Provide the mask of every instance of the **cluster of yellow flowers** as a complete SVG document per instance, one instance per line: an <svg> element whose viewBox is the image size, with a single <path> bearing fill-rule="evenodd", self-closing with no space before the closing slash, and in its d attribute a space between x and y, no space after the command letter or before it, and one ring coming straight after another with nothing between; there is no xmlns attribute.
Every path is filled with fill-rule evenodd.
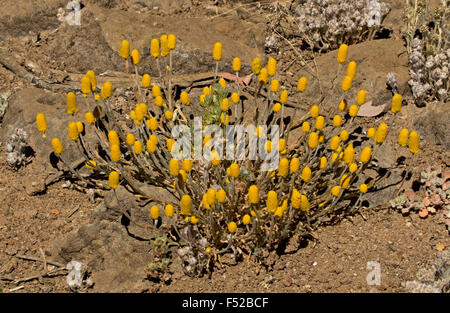
<svg viewBox="0 0 450 313"><path fill-rule="evenodd" d="M179 234L180 240L195 245L178 230L187 227L208 239L209 250L218 251L225 246L237 245L249 252L264 247L273 247L296 231L303 234L338 215L360 209L363 196L380 177L366 181L363 174L377 150L386 140L389 127L384 123L367 130L367 138L352 133L352 125L360 106L366 102L367 94L363 89L358 91L355 103L347 107L348 93L356 76L357 63L350 61L341 85L343 96L332 110L331 116L325 116L321 102L312 106L308 115L299 121L294 119L288 125L284 125L285 108L289 97L296 98L307 90L308 81L306 77L299 77L295 94L289 95L277 77L277 60L270 58L264 67L260 58L254 58L251 69L256 78L249 87L255 90L253 101L258 109L255 118L257 122L256 133L259 138L265 138L263 126L279 125L281 129L277 147L267 138L264 145L266 152L276 151L280 155L278 168L267 172L261 170L262 160L221 160L219 153L212 149L210 161L193 160L190 152L182 159L174 158L173 153L176 142L171 130L177 125L193 126L183 112L184 106L192 105L193 99L185 89L178 96L172 90L171 72L172 52L176 47L177 37L171 33L150 41L150 55L157 60L169 56L169 63L165 77L160 73L157 85L147 73L139 80L137 68L141 58L138 49L130 50L130 43L124 39L120 47L120 56L125 60L127 69L129 61L135 66L135 89L137 102L131 109L129 116L134 122L130 129L118 123L121 118L111 108L113 85L106 81L98 92L96 75L89 70L81 81L81 92L86 101L85 125L81 120L68 123L68 136L86 157L86 167L108 178L110 188L114 190L122 184L154 202L150 208L150 218L156 221L160 219L160 206L170 221L168 225L159 226ZM219 104L220 112L219 126L225 131L225 125L242 123L239 107L244 105L239 84L228 83L222 78L217 77L211 86L205 86L197 104L203 104L209 97L218 98L218 92L225 93ZM417 132L402 129L397 142L402 146L408 145L412 154L419 153L419 137ZM144 192L138 185L142 182L163 187L172 192L177 200L172 202ZM74 117L78 112L76 94L70 91L67 95L67 112ZM292 126L300 126L303 134L291 147L286 144ZM342 44L338 51L337 60L341 67L347 62L348 45ZM218 42L213 46L212 55L217 67L222 58L222 44ZM44 114L37 114L36 119L38 130L44 134L48 130ZM55 153L63 160L63 147L59 138L53 138L51 142ZM402 97L396 93L392 99L392 113L400 112ZM236 56L232 62L232 69L238 77L241 70L241 60ZM85 141L86 131L96 136L98 143L88 145ZM213 147L213 138L206 136L202 139L204 148ZM101 107L103 115L96 109L91 109L92 104ZM86 178L93 185L97 180ZM246 152L251 148L246 140ZM88 98L89 93L93 96L90 102Z"/></svg>

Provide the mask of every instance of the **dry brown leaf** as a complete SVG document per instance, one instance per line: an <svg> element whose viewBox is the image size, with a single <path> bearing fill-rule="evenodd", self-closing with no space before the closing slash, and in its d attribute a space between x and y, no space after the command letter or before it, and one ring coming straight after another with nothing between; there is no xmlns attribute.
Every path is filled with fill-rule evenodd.
<svg viewBox="0 0 450 313"><path fill-rule="evenodd" d="M382 113L384 111L386 104L375 106L372 105L372 101L367 101L366 103L359 107L359 110L357 116L369 117L373 117L378 115Z"/></svg>

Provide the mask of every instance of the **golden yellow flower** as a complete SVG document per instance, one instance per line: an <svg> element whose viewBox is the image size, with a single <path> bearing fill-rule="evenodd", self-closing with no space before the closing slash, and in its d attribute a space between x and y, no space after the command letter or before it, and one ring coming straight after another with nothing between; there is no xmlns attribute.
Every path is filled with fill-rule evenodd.
<svg viewBox="0 0 450 313"><path fill-rule="evenodd" d="M282 107L282 105L280 103L276 102L273 106L272 111L273 109L273 112L277 113L281 111Z"/></svg>
<svg viewBox="0 0 450 313"><path fill-rule="evenodd" d="M241 68L241 62L240 58L236 57L235 57L232 62L232 67L234 72L239 72Z"/></svg>
<svg viewBox="0 0 450 313"><path fill-rule="evenodd" d="M208 205L213 206L215 204L216 200L216 193L215 189L211 188L207 190L206 197L206 198Z"/></svg>
<svg viewBox="0 0 450 313"><path fill-rule="evenodd" d="M349 136L349 135L348 131L344 129L344 130L341 131L340 135L340 139L344 142L348 140Z"/></svg>
<svg viewBox="0 0 450 313"><path fill-rule="evenodd" d="M135 138L134 134L130 133L128 133L126 137L126 143L131 146L133 146L135 142Z"/></svg>
<svg viewBox="0 0 450 313"><path fill-rule="evenodd" d="M170 51L168 44L168 36L164 34L160 37L161 51L161 56L164 57L168 55Z"/></svg>
<svg viewBox="0 0 450 313"><path fill-rule="evenodd" d="M180 100L183 105L189 105L190 103L190 98L188 93L184 91L182 92L181 92L180 96Z"/></svg>
<svg viewBox="0 0 450 313"><path fill-rule="evenodd" d="M79 134L83 132L84 128L84 126L82 122L81 121L77 121L76 123L77 129Z"/></svg>
<svg viewBox="0 0 450 313"><path fill-rule="evenodd" d="M333 125L337 127L341 126L342 122L342 117L340 115L336 114L333 118Z"/></svg>
<svg viewBox="0 0 450 313"><path fill-rule="evenodd" d="M353 117L357 116L359 109L357 105L351 105L349 109L349 114L352 118Z"/></svg>
<svg viewBox="0 0 450 313"><path fill-rule="evenodd" d="M279 90L280 84L278 80L274 79L271 82L270 86L270 90L273 92L278 92Z"/></svg>
<svg viewBox="0 0 450 313"><path fill-rule="evenodd" d="M134 65L135 65L139 64L140 60L140 55L138 50L137 49L133 49L131 52L131 59Z"/></svg>
<svg viewBox="0 0 450 313"><path fill-rule="evenodd" d="M101 89L101 95L103 99L106 99L112 96L113 88L112 83L108 81L104 83Z"/></svg>
<svg viewBox="0 0 450 313"><path fill-rule="evenodd" d="M223 88L225 89L227 86L227 85L226 81L222 78L220 78L219 81L219 85Z"/></svg>
<svg viewBox="0 0 450 313"><path fill-rule="evenodd" d="M345 189L349 187L350 183L350 181L351 177L346 174L344 174L341 179L340 182L341 187Z"/></svg>
<svg viewBox="0 0 450 313"><path fill-rule="evenodd" d="M284 138L280 138L278 144L278 150L281 152L285 150L286 150L286 140Z"/></svg>
<svg viewBox="0 0 450 313"><path fill-rule="evenodd" d="M111 171L109 175L109 184L110 188L115 189L118 187L119 183L119 173L116 171Z"/></svg>
<svg viewBox="0 0 450 313"><path fill-rule="evenodd" d="M119 145L115 144L114 144L110 146L110 154L111 160L115 162L119 162L121 157L121 154Z"/></svg>
<svg viewBox="0 0 450 313"><path fill-rule="evenodd" d="M364 104L366 101L366 94L365 90L359 90L358 94L357 95L357 104L360 105Z"/></svg>
<svg viewBox="0 0 450 313"><path fill-rule="evenodd" d="M95 118L92 112L87 112L85 115L85 117L86 123L91 124L93 124L95 122Z"/></svg>
<svg viewBox="0 0 450 313"><path fill-rule="evenodd" d="M237 229L237 226L235 222L230 222L228 225L228 231L231 233L235 233Z"/></svg>
<svg viewBox="0 0 450 313"><path fill-rule="evenodd" d="M150 139L148 141L147 139L146 145L147 151L150 153L154 153L156 150L156 144L157 146L156 142Z"/></svg>
<svg viewBox="0 0 450 313"><path fill-rule="evenodd" d="M257 186L255 185L251 185L249 188L248 194L249 198L249 201L251 204L255 204L259 203L259 191Z"/></svg>
<svg viewBox="0 0 450 313"><path fill-rule="evenodd" d="M348 50L348 45L345 44L341 44L338 50L337 59L338 63L345 63L347 58Z"/></svg>
<svg viewBox="0 0 450 313"><path fill-rule="evenodd" d="M168 47L170 50L174 50L176 48L176 44L177 40L176 35L172 34L169 34L168 37Z"/></svg>
<svg viewBox="0 0 450 313"><path fill-rule="evenodd" d="M349 144L344 150L344 162L347 164L353 163L354 157L355 152L352 144Z"/></svg>
<svg viewBox="0 0 450 313"><path fill-rule="evenodd" d="M211 161L212 165L216 166L220 164L220 156L218 152L214 150L212 150L210 155L211 159Z"/></svg>
<svg viewBox="0 0 450 313"><path fill-rule="evenodd" d="M343 112L345 111L347 107L347 103L345 99L343 99L338 106L338 109Z"/></svg>
<svg viewBox="0 0 450 313"><path fill-rule="evenodd" d="M192 161L190 160L183 160L182 165L183 170L187 172L188 173L190 173L192 169Z"/></svg>
<svg viewBox="0 0 450 313"><path fill-rule="evenodd" d="M150 48L150 53L154 58L158 58L160 51L159 40L157 38L153 38L151 41Z"/></svg>
<svg viewBox="0 0 450 313"><path fill-rule="evenodd" d="M157 96L162 96L160 87L157 85L153 85L152 90L152 94L154 98L159 97Z"/></svg>
<svg viewBox="0 0 450 313"><path fill-rule="evenodd" d="M258 57L257 57L253 59L252 64L252 72L256 75L258 75L260 73L261 67L261 59Z"/></svg>
<svg viewBox="0 0 450 313"><path fill-rule="evenodd" d="M159 207L157 205L153 205L155 206L152 206L150 210L150 214L153 220L154 219L158 219L159 217Z"/></svg>
<svg viewBox="0 0 450 313"><path fill-rule="evenodd" d="M319 115L320 109L319 111L319 106L317 105L313 105L310 110L310 116L313 118L317 118Z"/></svg>
<svg viewBox="0 0 450 313"><path fill-rule="evenodd" d="M91 91L95 91L97 87L97 82L96 77L94 71L90 70L88 71L87 71L86 75L89 79L90 83Z"/></svg>
<svg viewBox="0 0 450 313"><path fill-rule="evenodd" d="M387 135L388 129L388 128L387 124L383 123L381 124L380 124L376 131L374 139L376 143L381 144L385 141Z"/></svg>
<svg viewBox="0 0 450 313"><path fill-rule="evenodd" d="M317 147L319 142L319 137L317 133L315 132L311 132L308 139L308 144L309 148L313 149Z"/></svg>
<svg viewBox="0 0 450 313"><path fill-rule="evenodd" d="M214 44L213 51L213 59L217 61L220 61L222 57L222 44L221 42L217 42Z"/></svg>
<svg viewBox="0 0 450 313"><path fill-rule="evenodd" d="M97 161L96 163L94 160L90 160L85 162L85 166L89 169L94 170L97 165Z"/></svg>
<svg viewBox="0 0 450 313"><path fill-rule="evenodd" d="M339 196L340 192L340 187L338 186L334 186L331 190L332 195L336 197Z"/></svg>
<svg viewBox="0 0 450 313"><path fill-rule="evenodd" d="M354 173L358 168L357 164L353 162L349 165L349 169L350 173Z"/></svg>
<svg viewBox="0 0 450 313"><path fill-rule="evenodd" d="M226 194L225 190L221 189L218 192L217 190L216 197L218 202L220 203L224 203L226 200Z"/></svg>
<svg viewBox="0 0 450 313"><path fill-rule="evenodd" d="M115 145L119 145L120 143L120 141L117 132L113 130L110 130L108 133L108 138L109 144L110 146Z"/></svg>
<svg viewBox="0 0 450 313"><path fill-rule="evenodd" d="M282 90L284 91L281 91L280 96L280 102L284 104L286 104L288 99L288 92L286 90Z"/></svg>
<svg viewBox="0 0 450 313"><path fill-rule="evenodd" d="M268 72L266 67L265 67L261 69L259 74L258 77L258 82L262 84L267 84L268 82Z"/></svg>
<svg viewBox="0 0 450 313"><path fill-rule="evenodd" d="M236 93L232 93L231 98L232 102L236 104L237 103L241 100L240 99L239 94L235 92Z"/></svg>
<svg viewBox="0 0 450 313"><path fill-rule="evenodd" d="M150 87L151 82L151 78L149 74L144 74L142 78L142 87L146 88Z"/></svg>
<svg viewBox="0 0 450 313"><path fill-rule="evenodd" d="M339 136L335 136L331 139L330 144L330 148L335 151L337 151L337 150L340 146L340 138Z"/></svg>
<svg viewBox="0 0 450 313"><path fill-rule="evenodd" d="M355 77L357 68L357 63L354 61L350 61L347 67L347 76L351 77L353 79Z"/></svg>
<svg viewBox="0 0 450 313"><path fill-rule="evenodd" d="M90 93L91 93L91 85L90 78L86 75L82 77L81 82L81 89L82 93L86 95Z"/></svg>
<svg viewBox="0 0 450 313"><path fill-rule="evenodd" d="M221 103L221 109L223 112L227 112L229 109L229 102L228 98L224 98Z"/></svg>
<svg viewBox="0 0 450 313"><path fill-rule="evenodd" d="M361 184L359 189L361 193L366 193L368 189L368 186L365 184Z"/></svg>
<svg viewBox="0 0 450 313"><path fill-rule="evenodd" d="M277 68L277 63L275 59L273 58L269 58L267 65L268 75L270 76L274 76L276 74Z"/></svg>
<svg viewBox="0 0 450 313"><path fill-rule="evenodd" d="M312 174L311 170L307 165L302 171L301 176L302 180L306 182L308 182L311 178Z"/></svg>
<svg viewBox="0 0 450 313"><path fill-rule="evenodd" d="M296 157L295 157L291 159L290 164L290 172L293 173L297 173L299 170L300 162L298 158Z"/></svg>
<svg viewBox="0 0 450 313"><path fill-rule="evenodd" d="M369 162L369 161L371 157L372 151L371 147L367 146L361 151L360 160L361 162L365 163Z"/></svg>
<svg viewBox="0 0 450 313"><path fill-rule="evenodd" d="M168 120L172 120L173 118L173 112L169 110L168 109L165 113L165 118Z"/></svg>
<svg viewBox="0 0 450 313"><path fill-rule="evenodd" d="M67 92L67 102L66 100L67 106L67 110L68 114L72 115L78 112L78 110L76 100L76 96L73 92L69 92L68 94Z"/></svg>
<svg viewBox="0 0 450 313"><path fill-rule="evenodd" d="M36 116L36 122L38 131L42 132L43 134L46 130L47 132L47 124L45 116L43 113L38 113Z"/></svg>
<svg viewBox="0 0 450 313"><path fill-rule="evenodd" d="M302 130L304 133L308 133L310 130L310 123L306 121L302 123Z"/></svg>
<svg viewBox="0 0 450 313"><path fill-rule="evenodd" d="M156 130L158 126L158 122L156 118L155 119L154 117L147 120L147 127L151 130Z"/></svg>
<svg viewBox="0 0 450 313"><path fill-rule="evenodd" d="M246 225L250 224L251 220L251 219L250 215L246 214L245 214L242 219L243 224Z"/></svg>
<svg viewBox="0 0 450 313"><path fill-rule="evenodd" d="M287 176L289 172L289 162L287 158L281 158L279 162L278 175L278 176L283 177Z"/></svg>
<svg viewBox="0 0 450 313"><path fill-rule="evenodd" d="M63 147L61 141L60 142L59 138L53 138L51 142L53 149L55 154L61 154L63 151Z"/></svg>
<svg viewBox="0 0 450 313"><path fill-rule="evenodd" d="M321 157L319 167L321 169L325 168L327 164L327 158L325 157Z"/></svg>
<svg viewBox="0 0 450 313"><path fill-rule="evenodd" d="M266 207L267 205L267 210L272 213L274 213L278 206L277 194L275 191L271 190L268 193Z"/></svg>
<svg viewBox="0 0 450 313"><path fill-rule="evenodd" d="M415 131L411 131L409 135L409 149L412 154L417 154L419 151L419 136L417 132Z"/></svg>
<svg viewBox="0 0 450 313"><path fill-rule="evenodd" d="M190 220L192 224L197 224L199 222L199 218L198 218L195 216L191 216Z"/></svg>
<svg viewBox="0 0 450 313"><path fill-rule="evenodd" d="M238 178L240 174L240 169L238 164L236 163L232 163L229 168L230 170L230 175L228 175L234 178Z"/></svg>
<svg viewBox="0 0 450 313"><path fill-rule="evenodd" d="M344 92L348 91L351 88L352 84L352 78L349 76L345 76L342 82L341 87Z"/></svg>
<svg viewBox="0 0 450 313"><path fill-rule="evenodd" d="M404 147L408 144L409 130L406 128L404 128L400 131L398 141L399 145Z"/></svg>
<svg viewBox="0 0 450 313"><path fill-rule="evenodd" d="M298 91L303 92L306 90L307 86L307 79L306 77L302 77L298 80L297 89Z"/></svg>
<svg viewBox="0 0 450 313"><path fill-rule="evenodd" d="M174 213L174 208L172 204L167 204L165 207L165 215L168 217L173 217Z"/></svg>
<svg viewBox="0 0 450 313"><path fill-rule="evenodd" d="M74 141L78 140L79 135L78 128L75 122L70 122L68 126L68 135L70 139Z"/></svg>
<svg viewBox="0 0 450 313"><path fill-rule="evenodd" d="M393 113L397 113L401 111L402 103L402 96L399 94L394 94L394 95L392 99L392 105L391 110Z"/></svg>
<svg viewBox="0 0 450 313"><path fill-rule="evenodd" d="M190 196L188 195L183 195L180 201L180 207L181 211L180 212L181 214L186 216L191 214L192 204L192 200Z"/></svg>
<svg viewBox="0 0 450 313"><path fill-rule="evenodd" d="M120 55L122 58L127 59L129 55L130 51L130 45L128 41L127 40L123 40L120 47Z"/></svg>
<svg viewBox="0 0 450 313"><path fill-rule="evenodd" d="M323 116L318 116L316 119L315 124L315 128L319 130L322 130L324 127L325 120Z"/></svg>
<svg viewBox="0 0 450 313"><path fill-rule="evenodd" d="M133 147L134 153L137 155L141 154L143 150L142 143L139 141L135 141Z"/></svg>
<svg viewBox="0 0 450 313"><path fill-rule="evenodd" d="M367 133L367 137L369 138L373 138L375 136L376 130L376 129L371 127L371 128L368 129Z"/></svg>
<svg viewBox="0 0 450 313"><path fill-rule="evenodd" d="M178 176L179 168L179 161L176 159L172 158L169 162L169 169L170 175L174 176Z"/></svg>

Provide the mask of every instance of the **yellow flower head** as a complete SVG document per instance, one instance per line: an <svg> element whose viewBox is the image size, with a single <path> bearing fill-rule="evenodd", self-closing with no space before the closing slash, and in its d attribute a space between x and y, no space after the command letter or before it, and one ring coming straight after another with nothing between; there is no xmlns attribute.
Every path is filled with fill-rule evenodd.
<svg viewBox="0 0 450 313"><path fill-rule="evenodd" d="M338 106L338 109L343 112L345 111L347 107L347 103L345 99L343 99Z"/></svg>
<svg viewBox="0 0 450 313"><path fill-rule="evenodd" d="M399 94L394 94L394 95L392 99L392 105L391 110L393 113L397 113L401 111L402 103L402 96Z"/></svg>
<svg viewBox="0 0 450 313"><path fill-rule="evenodd" d="M290 164L290 172L293 173L297 173L299 170L300 163L298 158L296 157L295 157L291 159Z"/></svg>
<svg viewBox="0 0 450 313"><path fill-rule="evenodd" d="M175 142L172 138L168 138L166 141L166 146L169 152L172 152L173 145Z"/></svg>
<svg viewBox="0 0 450 313"><path fill-rule="evenodd" d="M131 52L131 59L134 65L135 65L139 64L140 60L140 55L138 50L137 49L133 49Z"/></svg>
<svg viewBox="0 0 450 313"><path fill-rule="evenodd" d="M283 177L287 176L289 172L289 162L287 158L281 158L279 162L278 175L278 176Z"/></svg>
<svg viewBox="0 0 450 313"><path fill-rule="evenodd" d="M187 172L188 173L190 173L192 169L192 161L190 160L183 160L182 165L183 170Z"/></svg>
<svg viewBox="0 0 450 313"><path fill-rule="evenodd" d="M284 138L280 138L278 144L278 150L281 152L285 150L286 150L286 140Z"/></svg>
<svg viewBox="0 0 450 313"><path fill-rule="evenodd" d="M151 83L151 78L149 74L144 74L142 78L142 87L147 88L149 88Z"/></svg>
<svg viewBox="0 0 450 313"><path fill-rule="evenodd" d="M228 98L224 98L221 103L221 111L226 112L229 110L229 102Z"/></svg>
<svg viewBox="0 0 450 313"><path fill-rule="evenodd" d="M110 154L111 160L115 162L119 162L121 157L121 154L119 145L114 144L110 146Z"/></svg>
<svg viewBox="0 0 450 313"><path fill-rule="evenodd" d="M169 110L168 109L165 113L165 118L168 120L172 120L173 118L173 112Z"/></svg>
<svg viewBox="0 0 450 313"><path fill-rule="evenodd" d="M158 126L158 122L156 118L149 118L151 119L147 120L147 127L151 130L156 130Z"/></svg>
<svg viewBox="0 0 450 313"><path fill-rule="evenodd" d="M291 195L291 203L293 208L295 209L299 209L301 206L301 195L298 191L298 190L294 188Z"/></svg>
<svg viewBox="0 0 450 313"><path fill-rule="evenodd" d="M184 91L182 92L181 92L180 96L180 100L183 105L189 105L190 103L190 98L188 93Z"/></svg>
<svg viewBox="0 0 450 313"><path fill-rule="evenodd" d="M381 144L385 141L387 135L388 129L388 128L387 124L383 123L381 124L380 124L376 131L375 136L374 138L376 143Z"/></svg>
<svg viewBox="0 0 450 313"><path fill-rule="evenodd" d="M192 224L197 224L199 222L199 218L198 218L195 216L191 216L190 220Z"/></svg>
<svg viewBox="0 0 450 313"><path fill-rule="evenodd" d="M341 131L340 135L340 139L344 142L348 140L349 136L349 135L348 131L344 129L344 130Z"/></svg>
<svg viewBox="0 0 450 313"><path fill-rule="evenodd" d="M59 138L53 138L51 142L53 149L55 154L61 154L63 151L63 147L61 141L60 142Z"/></svg>
<svg viewBox="0 0 450 313"><path fill-rule="evenodd" d="M112 96L113 88L112 83L108 81L104 83L101 89L101 95L103 99L106 99Z"/></svg>
<svg viewBox="0 0 450 313"><path fill-rule="evenodd" d="M340 186L334 186L331 190L332 195L336 197L339 196L340 192Z"/></svg>
<svg viewBox="0 0 450 313"><path fill-rule="evenodd" d="M238 164L236 163L232 163L229 168L230 170L230 175L228 175L234 178L238 178L240 174L240 169Z"/></svg>
<svg viewBox="0 0 450 313"><path fill-rule="evenodd" d="M344 174L341 179L340 182L341 187L345 189L349 187L350 183L350 181L351 177L346 174Z"/></svg>
<svg viewBox="0 0 450 313"><path fill-rule="evenodd" d="M347 164L353 163L354 157L355 152L352 144L349 144L344 150L344 162Z"/></svg>
<svg viewBox="0 0 450 313"><path fill-rule="evenodd" d="M222 56L222 44L221 42L217 42L214 44L213 51L213 56L214 60L219 61L221 60Z"/></svg>
<svg viewBox="0 0 450 313"><path fill-rule="evenodd" d="M356 171L358 168L357 164L353 162L353 164L352 162L349 166L349 170L351 174L352 173L356 172Z"/></svg>
<svg viewBox="0 0 450 313"><path fill-rule="evenodd" d="M400 132L398 140L399 145L404 147L408 144L409 130L407 128L403 128Z"/></svg>
<svg viewBox="0 0 450 313"><path fill-rule="evenodd" d="M221 189L218 192L217 190L216 197L218 202L220 203L224 203L226 200L226 194L225 190Z"/></svg>
<svg viewBox="0 0 450 313"><path fill-rule="evenodd" d="M43 134L46 130L47 132L47 124L45 116L43 113L38 113L36 116L36 123L38 131L42 132Z"/></svg>
<svg viewBox="0 0 450 313"><path fill-rule="evenodd" d="M280 102L284 104L286 104L288 99L288 92L286 90L282 90L284 91L281 91L280 96Z"/></svg>
<svg viewBox="0 0 450 313"><path fill-rule="evenodd" d="M126 137L126 141L128 145L133 146L135 142L135 138L134 134L130 133L128 133Z"/></svg>
<svg viewBox="0 0 450 313"><path fill-rule="evenodd" d="M118 135L116 131L112 130L111 129L108 133L108 139L110 146L115 145L119 145L120 143Z"/></svg>
<svg viewBox="0 0 450 313"><path fill-rule="evenodd" d="M168 217L173 217L174 213L174 209L173 205L169 204L168 203L165 207L165 215Z"/></svg>
<svg viewBox="0 0 450 313"><path fill-rule="evenodd" d="M302 170L301 177L303 181L308 182L311 178L312 174L311 170L308 166L306 167Z"/></svg>
<svg viewBox="0 0 450 313"><path fill-rule="evenodd" d="M174 176L178 176L179 168L179 161L176 159L172 158L169 162L169 169L170 175Z"/></svg>
<svg viewBox="0 0 450 313"><path fill-rule="evenodd" d="M155 97L155 105L158 107L162 107L164 106L164 102L162 96L159 95Z"/></svg>
<svg viewBox="0 0 450 313"><path fill-rule="evenodd" d="M259 74L258 77L258 82L261 84L267 84L268 82L268 71L266 67L265 67L261 69Z"/></svg>
<svg viewBox="0 0 450 313"><path fill-rule="evenodd" d="M245 214L242 219L243 224L246 225L250 224L251 220L251 219L250 215L246 214Z"/></svg>
<svg viewBox="0 0 450 313"><path fill-rule="evenodd" d="M232 93L231 98L232 102L236 104L237 103L241 100L240 99L239 94L235 92L236 93Z"/></svg>
<svg viewBox="0 0 450 313"><path fill-rule="evenodd" d="M220 119L222 124L224 125L228 125L229 123L229 116L226 112L222 112L221 115Z"/></svg>
<svg viewBox="0 0 450 313"><path fill-rule="evenodd" d="M74 141L78 140L79 132L78 133L78 128L76 124L76 122L70 122L68 126L68 135L70 139Z"/></svg>
<svg viewBox="0 0 450 313"><path fill-rule="evenodd" d="M90 78L86 75L82 77L81 82L81 89L82 93L86 95L90 93L91 93L91 85Z"/></svg>
<svg viewBox="0 0 450 313"><path fill-rule="evenodd" d="M120 47L120 55L122 58L127 59L129 55L130 51L130 45L128 41L127 40L123 40Z"/></svg>
<svg viewBox="0 0 450 313"><path fill-rule="evenodd" d="M164 34L160 37L161 49L161 56L164 57L168 55L170 51L168 44L168 36Z"/></svg>
<svg viewBox="0 0 450 313"><path fill-rule="evenodd" d="M319 168L322 169L326 167L327 163L327 159L326 157L322 157L320 160Z"/></svg>
<svg viewBox="0 0 450 313"><path fill-rule="evenodd" d="M359 109L360 108L356 105L351 105L349 109L349 114L352 118L353 117L357 116Z"/></svg>
<svg viewBox="0 0 450 313"><path fill-rule="evenodd" d="M180 207L181 211L180 212L181 214L186 216L191 214L192 204L192 200L190 196L188 195L183 195L180 201Z"/></svg>
<svg viewBox="0 0 450 313"><path fill-rule="evenodd" d="M317 118L319 115L319 106L317 105L313 105L310 110L310 116L313 118Z"/></svg>
<svg viewBox="0 0 450 313"><path fill-rule="evenodd" d="M306 121L302 123L302 130L304 133L308 133L310 130L310 123Z"/></svg>
<svg viewBox="0 0 450 313"><path fill-rule="evenodd" d="M269 58L267 65L268 75L270 76L274 76L276 74L277 68L277 63L275 59L273 58Z"/></svg>
<svg viewBox="0 0 450 313"><path fill-rule="evenodd" d="M338 50L337 59L338 63L345 63L347 58L348 50L348 45L345 44L341 44Z"/></svg>
<svg viewBox="0 0 450 313"><path fill-rule="evenodd" d="M158 58L160 52L159 41L157 38L153 38L151 41L150 48L150 53L152 57L157 58Z"/></svg>
<svg viewBox="0 0 450 313"><path fill-rule="evenodd" d="M319 130L322 130L324 127L325 120L323 116L318 116L316 119L315 124L315 128Z"/></svg>
<svg viewBox="0 0 450 313"><path fill-rule="evenodd" d="M85 166L89 169L94 170L97 165L97 161L96 163L94 160L90 160L85 162Z"/></svg>
<svg viewBox="0 0 450 313"><path fill-rule="evenodd" d="M85 115L85 119L87 124L93 124L95 122L95 118L92 112L87 112Z"/></svg>
<svg viewBox="0 0 450 313"><path fill-rule="evenodd" d="M230 222L228 225L228 231L231 233L235 233L237 229L237 226L235 222Z"/></svg>
<svg viewBox="0 0 450 313"><path fill-rule="evenodd" d="M137 155L141 154L143 150L142 143L139 141L135 141L133 147L134 153Z"/></svg>
<svg viewBox="0 0 450 313"><path fill-rule="evenodd" d="M274 79L271 82L270 86L270 90L273 92L278 92L279 90L280 84L278 80Z"/></svg>
<svg viewBox="0 0 450 313"><path fill-rule="evenodd" d="M259 203L259 191L257 186L255 185L251 185L248 192L249 200L249 201L251 204L255 204Z"/></svg>
<svg viewBox="0 0 450 313"><path fill-rule="evenodd" d="M234 72L239 72L241 68L241 62L240 58L236 57L235 57L232 62L232 67Z"/></svg>
<svg viewBox="0 0 450 313"><path fill-rule="evenodd" d="M369 138L373 138L375 136L376 130L376 129L371 127L371 128L368 129L367 133L367 137Z"/></svg>
<svg viewBox="0 0 450 313"><path fill-rule="evenodd" d="M215 204L216 200L216 193L215 189L211 188L207 190L206 197L206 198L208 205L213 206Z"/></svg>
<svg viewBox="0 0 450 313"><path fill-rule="evenodd" d="M364 104L366 101L366 91L364 90L359 90L358 94L357 95L357 104L360 105Z"/></svg>
<svg viewBox="0 0 450 313"><path fill-rule="evenodd" d="M78 112L78 110L76 100L76 96L73 92L69 92L68 94L67 92L67 102L66 100L67 106L67 110L68 114L72 115Z"/></svg>
<svg viewBox="0 0 450 313"><path fill-rule="evenodd" d="M336 114L333 118L333 125L337 127L341 126L342 122L342 117L340 115Z"/></svg>
<svg viewBox="0 0 450 313"><path fill-rule="evenodd" d="M372 151L371 147L367 146L361 151L360 160L361 162L365 163L369 162L369 161L371 157Z"/></svg>
<svg viewBox="0 0 450 313"><path fill-rule="evenodd" d="M415 131L411 131L409 135L409 149L412 154L417 154L419 151L419 136L417 132Z"/></svg>
<svg viewBox="0 0 450 313"><path fill-rule="evenodd" d="M82 122L81 121L77 121L76 123L77 129L79 134L83 132L84 128L84 126Z"/></svg>
<svg viewBox="0 0 450 313"><path fill-rule="evenodd" d="M154 153L156 150L156 145L157 145L155 141L151 139L149 139L148 141L147 139L146 145L147 151L150 153Z"/></svg>
<svg viewBox="0 0 450 313"><path fill-rule="evenodd" d="M277 113L281 111L282 107L282 105L278 102L276 102L273 106L272 111L273 109L273 112Z"/></svg>
<svg viewBox="0 0 450 313"><path fill-rule="evenodd" d="M152 206L150 210L150 214L153 220L154 219L158 219L159 217L159 207L155 205L153 206Z"/></svg>
<svg viewBox="0 0 450 313"><path fill-rule="evenodd" d="M222 78L220 78L219 81L219 85L223 88L225 89L227 86L227 85L226 81Z"/></svg>
<svg viewBox="0 0 450 313"><path fill-rule="evenodd" d="M109 184L110 188L115 189L118 187L119 181L119 173L116 171L111 171L109 175Z"/></svg>
<svg viewBox="0 0 450 313"><path fill-rule="evenodd" d="M261 67L261 59L258 57L257 57L253 59L252 64L252 72L256 75L258 75L260 73Z"/></svg>
<svg viewBox="0 0 450 313"><path fill-rule="evenodd" d="M309 211L310 207L308 198L304 195L302 195L304 194L300 195L300 209L305 212Z"/></svg>
<svg viewBox="0 0 450 313"><path fill-rule="evenodd" d="M313 149L317 147L319 142L319 137L317 133L315 132L311 132L308 139L308 144L309 148Z"/></svg>
<svg viewBox="0 0 450 313"><path fill-rule="evenodd" d="M306 77L302 77L298 80L297 89L298 91L303 92L306 90L307 86L307 79Z"/></svg>
<svg viewBox="0 0 450 313"><path fill-rule="evenodd" d="M95 91L97 87L97 82L96 77L94 71L90 70L88 72L87 70L86 76L88 77L90 81L91 91Z"/></svg>
<svg viewBox="0 0 450 313"><path fill-rule="evenodd" d="M274 213L278 206L277 193L274 191L272 190L268 192L267 201L266 205L269 212Z"/></svg>
<svg viewBox="0 0 450 313"><path fill-rule="evenodd" d="M339 136L335 136L331 139L330 144L330 148L335 151L337 151L340 146L340 138Z"/></svg>
<svg viewBox="0 0 450 313"><path fill-rule="evenodd" d="M352 78L349 76L345 76L342 82L341 87L344 92L348 91L351 88L352 84Z"/></svg>
<svg viewBox="0 0 450 313"><path fill-rule="evenodd" d="M210 154L211 160L212 165L216 166L220 164L220 156L218 152L214 150L212 150Z"/></svg>
<svg viewBox="0 0 450 313"><path fill-rule="evenodd" d="M172 34L169 34L168 37L168 47L170 50L174 50L176 48L176 44L177 40L176 35Z"/></svg>
<svg viewBox="0 0 450 313"><path fill-rule="evenodd" d="M159 97L157 96L162 96L161 90L159 86L157 85L153 85L152 90L152 94L154 98Z"/></svg>
<svg viewBox="0 0 450 313"><path fill-rule="evenodd" d="M361 184L359 189L361 193L366 193L368 190L368 186L365 184Z"/></svg>
<svg viewBox="0 0 450 313"><path fill-rule="evenodd" d="M357 63L354 61L350 61L347 67L347 76L351 77L353 79L355 77L357 68Z"/></svg>

